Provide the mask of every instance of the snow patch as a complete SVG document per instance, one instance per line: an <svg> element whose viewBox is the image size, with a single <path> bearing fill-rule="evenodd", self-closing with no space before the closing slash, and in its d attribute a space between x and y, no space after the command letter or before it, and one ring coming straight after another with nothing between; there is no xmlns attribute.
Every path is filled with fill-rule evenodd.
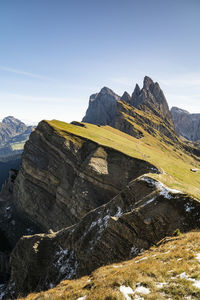
<svg viewBox="0 0 200 300"><path fill-rule="evenodd" d="M132 298L128 296L130 295L134 295L134 292L131 287L121 286L120 287L120 292L122 293L126 300L131 300Z"/></svg>
<svg viewBox="0 0 200 300"><path fill-rule="evenodd" d="M134 245L131 249L130 254L130 256L134 256L138 254L139 253L139 249L135 246Z"/></svg>
<svg viewBox="0 0 200 300"><path fill-rule="evenodd" d="M78 262L77 262L75 254L73 250L65 249L64 250L61 246L60 248L59 246L60 250L56 252L56 261L54 264L54 266L58 269L60 274L66 276L63 278L71 279L75 274L76 276L76 271L78 266Z"/></svg>
<svg viewBox="0 0 200 300"><path fill-rule="evenodd" d="M155 199L156 201L156 197L153 197L153 198L147 201L144 205L144 206L154 201Z"/></svg>
<svg viewBox="0 0 200 300"><path fill-rule="evenodd" d="M118 210L116 214L113 216L118 218L122 215L122 211L120 207L118 206L117 208Z"/></svg>
<svg viewBox="0 0 200 300"><path fill-rule="evenodd" d="M135 290L135 293L143 294L146 295L150 293L150 289L145 287L141 285L138 285Z"/></svg>
<svg viewBox="0 0 200 300"><path fill-rule="evenodd" d="M136 261L134 262L137 263L139 262L147 259L147 257L144 257Z"/></svg>
<svg viewBox="0 0 200 300"><path fill-rule="evenodd" d="M149 185L154 186L157 188L160 193L160 195L164 196L165 198L170 199L172 198L172 194L184 194L181 191L174 189L169 188L164 185L164 184L149 177L144 176L140 178L142 179L140 180L147 182Z"/></svg>
<svg viewBox="0 0 200 300"><path fill-rule="evenodd" d="M161 283L157 283L156 286L157 288L161 289L166 285L168 284L164 282L159 282Z"/></svg>
<svg viewBox="0 0 200 300"><path fill-rule="evenodd" d="M196 254L196 258L200 263L200 253L198 253Z"/></svg>
<svg viewBox="0 0 200 300"><path fill-rule="evenodd" d="M134 292L131 287L121 286L120 287L120 292L122 293L126 300L131 300L132 298L128 295L135 295L134 299L135 299L139 300L144 299L139 296L134 294L140 293L138 294L148 295L150 292L151 291L147 288L141 285L138 285L135 290Z"/></svg>
<svg viewBox="0 0 200 300"><path fill-rule="evenodd" d="M182 279L183 279L193 282L193 286L200 289L200 280L197 280L193 278L191 278L185 273L187 272L184 272L179 275L177 276L180 277Z"/></svg>
<svg viewBox="0 0 200 300"><path fill-rule="evenodd" d="M77 298L76 300L84 300L88 297L87 296L86 294L85 296Z"/></svg>

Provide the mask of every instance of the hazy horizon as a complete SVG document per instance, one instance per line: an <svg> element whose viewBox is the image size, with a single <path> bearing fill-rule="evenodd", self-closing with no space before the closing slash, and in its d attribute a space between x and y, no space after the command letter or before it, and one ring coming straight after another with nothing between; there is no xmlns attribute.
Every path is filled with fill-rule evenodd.
<svg viewBox="0 0 200 300"><path fill-rule="evenodd" d="M103 86L107 86L120 95L125 91L132 93L136 83L141 86L145 74L160 84L170 107L177 106L192 113L200 113L200 63L199 59L200 47L200 0L168 0L164 1L156 0L147 1L131 0L122 1L118 0L100 1L84 0L86 1L44 0L16 1L8 0L0 3L0 31L1 35L0 64L0 94L1 108L0 119L12 115L27 123L37 122L43 119L58 119L69 122L73 120L81 120L87 108L90 95L99 91Z"/></svg>

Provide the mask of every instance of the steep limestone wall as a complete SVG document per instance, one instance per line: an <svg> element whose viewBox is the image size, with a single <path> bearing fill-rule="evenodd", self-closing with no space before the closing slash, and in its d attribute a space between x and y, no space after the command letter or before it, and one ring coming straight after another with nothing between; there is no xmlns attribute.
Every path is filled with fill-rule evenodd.
<svg viewBox="0 0 200 300"><path fill-rule="evenodd" d="M131 180L147 172L157 172L159 171L147 162L129 157L115 150L101 146L91 141L72 135L66 133L64 137L56 131L47 122L43 121L31 135L29 140L26 144L22 158L22 165L15 183L13 196L16 208L26 214L37 223L42 225L46 230L50 229L57 230L76 223L89 211L107 202L114 196Z"/></svg>

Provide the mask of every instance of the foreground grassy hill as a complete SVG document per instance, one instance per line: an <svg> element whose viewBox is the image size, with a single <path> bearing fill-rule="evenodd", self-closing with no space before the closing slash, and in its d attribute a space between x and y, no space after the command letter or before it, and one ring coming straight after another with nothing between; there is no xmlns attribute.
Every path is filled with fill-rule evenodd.
<svg viewBox="0 0 200 300"><path fill-rule="evenodd" d="M89 300L98 299L112 300L117 299L152 299L156 300L163 299L200 299L200 232L197 231L166 238L157 245L142 253L137 257L128 261L99 268L89 276L86 276L76 280L68 280L61 282L58 286L45 292L30 295L22 299L31 300L60 300L69 299L73 300L77 299L81 300L85 299Z"/></svg>
<svg viewBox="0 0 200 300"><path fill-rule="evenodd" d="M84 123L79 123L79 126L55 120L47 121L57 132L68 140L74 139L74 135L83 137L83 138L88 139L105 146L113 148L130 156L148 161L154 165L160 170L161 174L152 176L172 188L178 189L195 197L200 199L200 172L191 172L191 168L200 169L200 159L188 151L184 150L184 146L182 141L178 139L178 143L173 143L168 139L163 140L162 136L158 130L154 129L154 135L147 132L143 126L137 125L137 123L133 123L136 128L142 132L143 137L139 139L136 138L111 127L107 126L100 126ZM143 114L141 111L137 110L139 114Z"/></svg>

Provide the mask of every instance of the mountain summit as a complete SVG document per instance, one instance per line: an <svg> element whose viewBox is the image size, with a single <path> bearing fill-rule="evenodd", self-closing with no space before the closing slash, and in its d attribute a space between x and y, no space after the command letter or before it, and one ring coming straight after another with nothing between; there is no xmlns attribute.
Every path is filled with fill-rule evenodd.
<svg viewBox="0 0 200 300"><path fill-rule="evenodd" d="M146 76L144 78L143 84L143 88L140 90L139 86L136 83L136 86L131 98L130 103L133 106L142 110L150 110L155 113L155 114L172 123L172 117L169 110L168 104L165 97L163 92L157 82L154 83L152 79L150 77Z"/></svg>
<svg viewBox="0 0 200 300"><path fill-rule="evenodd" d="M143 86L142 90L137 83L131 97L126 91L121 97L116 94L111 90L105 87L98 93L91 96L89 102L89 106L87 110L86 114L82 121L84 122L96 124L101 125L113 125L116 115L117 111L116 109L117 105L117 101L121 100L126 102L132 106L138 109L145 111L151 111L155 114L163 119L169 123L173 126L172 118L165 96L158 83L153 81L149 76L144 76Z"/></svg>
<svg viewBox="0 0 200 300"><path fill-rule="evenodd" d="M103 125L112 124L113 122L114 117L116 113L116 101L120 100L120 96L116 94L110 89L106 87L103 87L99 93L94 94L90 96L88 109L87 109L85 117L83 118L83 122L91 123L94 124Z"/></svg>
<svg viewBox="0 0 200 300"><path fill-rule="evenodd" d="M176 139L176 135L174 131L174 125L165 96L158 83L153 81L150 77L146 76L145 75L142 90L137 83L131 96L126 92L120 97L108 88L104 88L98 93L91 96L89 102L89 106L85 116L82 121L88 123L100 125L108 125L118 129L137 138L141 138L143 136L140 130L139 130L132 124L135 123L139 124L146 130L148 126L148 131L152 134L156 135L156 130L159 130L164 137L166 136L175 141Z"/></svg>

